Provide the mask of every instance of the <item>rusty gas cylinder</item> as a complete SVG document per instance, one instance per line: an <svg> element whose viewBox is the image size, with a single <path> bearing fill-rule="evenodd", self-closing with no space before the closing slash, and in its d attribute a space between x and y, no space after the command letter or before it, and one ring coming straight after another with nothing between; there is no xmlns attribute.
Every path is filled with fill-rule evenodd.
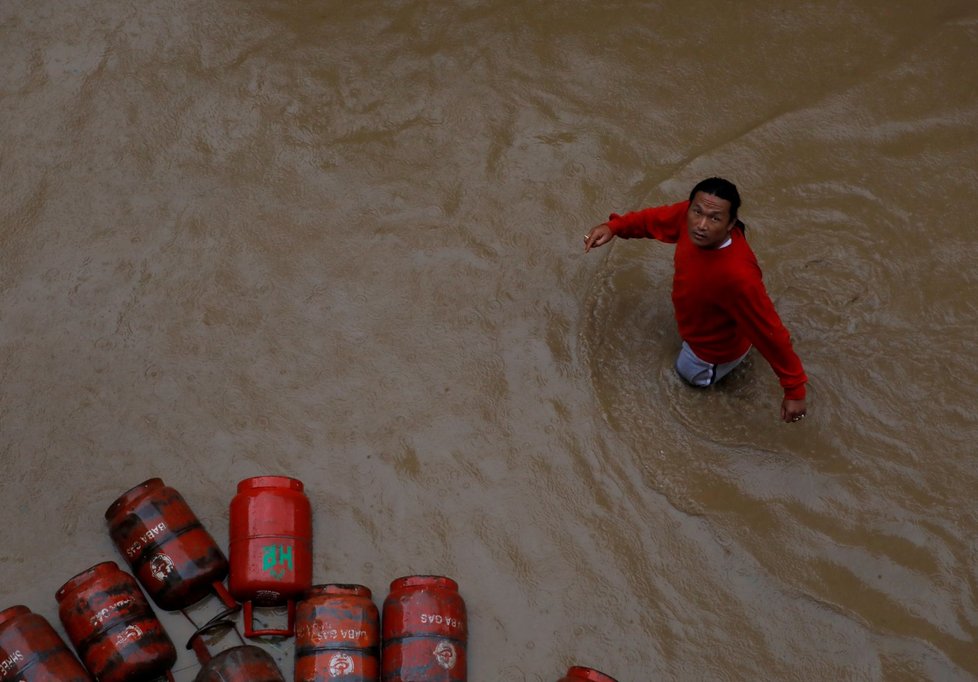
<svg viewBox="0 0 978 682"><path fill-rule="evenodd" d="M240 481L230 507L229 540L230 569L229 590L234 597L243 602L245 637L266 635L291 636L294 631L295 601L312 586L312 529L310 504L300 480L282 476L260 476ZM253 606L283 606L288 608L288 624L286 628L255 630L253 623Z"/></svg>
<svg viewBox="0 0 978 682"><path fill-rule="evenodd" d="M617 682L615 679L599 671L592 668L577 666L571 666L565 677L561 678L558 682Z"/></svg>
<svg viewBox="0 0 978 682"><path fill-rule="evenodd" d="M15 605L0 612L0 682L47 682L52 679L61 682L91 682L91 677L60 636L43 616L33 613L27 606Z"/></svg>
<svg viewBox="0 0 978 682"><path fill-rule="evenodd" d="M271 655L261 648L253 645L243 645L230 648L215 655L203 665L195 678L195 682L285 682L283 675Z"/></svg>
<svg viewBox="0 0 978 682"><path fill-rule="evenodd" d="M466 610L456 582L447 577L420 575L399 578L393 581L383 607L382 630L383 636L382 659L382 682L465 682L467 678L467 661L466 657L467 635Z"/></svg>
<svg viewBox="0 0 978 682"><path fill-rule="evenodd" d="M379 653L380 636L379 629L379 612L372 599L371 591L363 585L327 584L312 587L298 603L296 611L294 682L326 682L340 677L344 682L378 682L380 678Z"/></svg>
<svg viewBox="0 0 978 682"><path fill-rule="evenodd" d="M155 678L165 675L176 661L176 650L135 579L112 562L102 562L77 575L64 584L56 593L60 620L80 657L90 672L101 682L120 682Z"/></svg>
<svg viewBox="0 0 978 682"><path fill-rule="evenodd" d="M152 478L129 490L113 502L105 513L112 539L143 587L158 606L166 610L178 610L192 605L214 591L229 608L235 605L222 583L228 572L228 561L213 539L178 492L158 478Z"/></svg>

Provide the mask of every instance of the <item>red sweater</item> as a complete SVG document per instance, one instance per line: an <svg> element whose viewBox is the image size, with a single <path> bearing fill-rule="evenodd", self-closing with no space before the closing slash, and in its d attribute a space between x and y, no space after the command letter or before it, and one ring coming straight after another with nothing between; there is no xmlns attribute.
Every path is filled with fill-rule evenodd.
<svg viewBox="0 0 978 682"><path fill-rule="evenodd" d="M711 364L719 364L737 359L754 345L778 375L787 399L804 400L807 379L800 360L793 350L790 338L765 289L757 260L741 230L733 229L731 233L732 243L723 248L705 249L697 246L689 239L686 217L689 201L684 201L673 205L650 208L624 215L612 214L608 224L615 236L626 238L653 238L666 243L676 243L672 297L679 333L699 358Z"/></svg>

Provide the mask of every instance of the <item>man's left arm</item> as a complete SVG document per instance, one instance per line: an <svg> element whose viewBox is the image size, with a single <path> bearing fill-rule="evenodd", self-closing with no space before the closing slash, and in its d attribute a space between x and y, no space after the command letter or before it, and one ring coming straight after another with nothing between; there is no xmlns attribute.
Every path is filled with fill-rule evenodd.
<svg viewBox="0 0 978 682"><path fill-rule="evenodd" d="M731 302L731 311L742 331L770 365L784 390L784 398L781 408L781 418L787 422L797 421L806 415L806 388L807 378L801 362L793 348L790 336L768 295L759 274L756 281L752 281L741 288Z"/></svg>

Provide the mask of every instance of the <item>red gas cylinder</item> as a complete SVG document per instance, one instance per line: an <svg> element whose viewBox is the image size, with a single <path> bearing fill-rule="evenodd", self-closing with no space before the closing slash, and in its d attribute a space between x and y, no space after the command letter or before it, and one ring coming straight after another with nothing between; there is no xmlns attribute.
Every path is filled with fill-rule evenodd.
<svg viewBox="0 0 978 682"><path fill-rule="evenodd" d="M335 678L342 678L344 682L379 682L379 613L368 588L361 585L329 584L312 587L296 607L294 682L326 682Z"/></svg>
<svg viewBox="0 0 978 682"><path fill-rule="evenodd" d="M175 489L165 486L160 478L152 478L133 488L115 500L105 513L112 539L143 587L159 607L168 610L176 610L188 607L214 591L228 607L236 604L221 583L228 574L228 562L212 537L203 527L183 498Z"/></svg>
<svg viewBox="0 0 978 682"><path fill-rule="evenodd" d="M576 666L571 666L565 677L561 678L558 682L617 682L615 679L601 672L591 668Z"/></svg>
<svg viewBox="0 0 978 682"><path fill-rule="evenodd" d="M195 677L195 682L286 682L282 674L271 655L259 647L252 645L243 645L228 649L216 655L205 663Z"/></svg>
<svg viewBox="0 0 978 682"><path fill-rule="evenodd" d="M294 633L295 601L312 585L312 538L311 507L300 480L282 476L262 476L239 481L236 495L231 502L229 538L230 569L229 588L232 595L244 604L245 637L266 635L290 636ZM288 606L288 625L286 629L271 629L255 630L253 624L253 606Z"/></svg>
<svg viewBox="0 0 978 682"><path fill-rule="evenodd" d="M0 681L35 682L47 682L52 679L61 682L91 682L91 677L66 644L45 618L32 612L25 605L15 605L0 612Z"/></svg>
<svg viewBox="0 0 978 682"><path fill-rule="evenodd" d="M383 607L382 682L465 682L467 678L466 646L467 642L466 610L456 582L445 576L405 576L393 581Z"/></svg>
<svg viewBox="0 0 978 682"><path fill-rule="evenodd" d="M129 680L147 680L165 675L176 661L176 650L133 577L119 569L115 562L103 562L70 579L56 593L61 621L69 637L89 671L101 682L123 682Z"/></svg>

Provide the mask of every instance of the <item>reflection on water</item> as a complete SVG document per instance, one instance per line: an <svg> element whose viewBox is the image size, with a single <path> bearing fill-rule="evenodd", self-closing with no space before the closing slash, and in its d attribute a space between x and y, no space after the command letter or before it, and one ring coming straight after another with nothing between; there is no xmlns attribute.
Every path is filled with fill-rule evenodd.
<svg viewBox="0 0 978 682"><path fill-rule="evenodd" d="M226 542L227 510L237 479L281 472L304 480L315 511L315 581L366 583L381 600L391 579L411 573L444 573L458 580L471 613L470 680L555 680L572 663L595 666L621 679L972 679L978 613L974 447L976 247L965 210L975 191L978 13L970 2L775 5L763 2L723 9L711 3L568 5L295 2L130 5L93 0L63 5L15 2L1 6L0 250L0 451L3 463L3 606L23 603L57 623L53 591L72 575L114 554L101 513L121 492L156 474L180 491L219 541ZM670 306L671 246L630 240L582 257L579 236L610 213L681 199L696 180L719 172L738 183L765 280L811 377L811 418L794 427L779 423L777 380L758 356L710 391L691 391L671 371L678 344ZM291 643L264 643L291 673ZM183 651L176 679L192 679L195 662ZM161 614L173 633L186 628L179 616Z"/></svg>

